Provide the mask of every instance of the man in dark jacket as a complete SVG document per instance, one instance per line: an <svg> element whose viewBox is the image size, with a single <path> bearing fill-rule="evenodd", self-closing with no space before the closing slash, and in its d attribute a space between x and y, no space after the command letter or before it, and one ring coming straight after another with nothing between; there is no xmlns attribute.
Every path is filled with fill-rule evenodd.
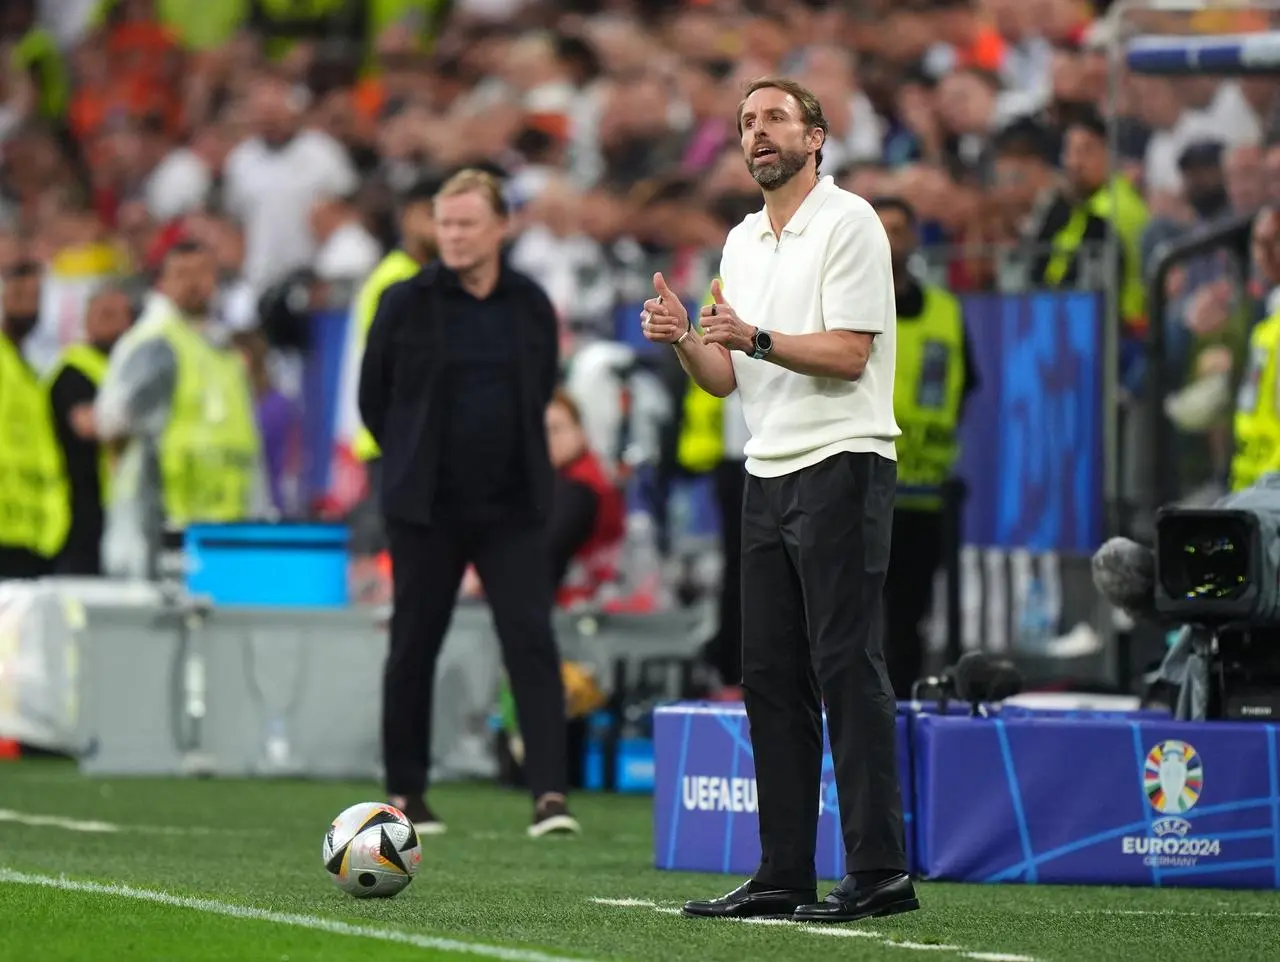
<svg viewBox="0 0 1280 962"><path fill-rule="evenodd" d="M525 773L536 804L529 835L580 831L567 808L566 716L558 651L552 631L553 584L546 530L553 479L543 417L558 375L557 319L539 284L506 266L501 255L508 208L495 178L471 169L450 178L436 196L434 208L440 260L383 292L370 330L362 363L358 400L362 419L383 453L380 497L393 568L394 606L384 682L383 745L389 801L404 811L422 833L439 833L444 826L426 803L434 671L467 564L475 565L494 617L526 747Z"/></svg>

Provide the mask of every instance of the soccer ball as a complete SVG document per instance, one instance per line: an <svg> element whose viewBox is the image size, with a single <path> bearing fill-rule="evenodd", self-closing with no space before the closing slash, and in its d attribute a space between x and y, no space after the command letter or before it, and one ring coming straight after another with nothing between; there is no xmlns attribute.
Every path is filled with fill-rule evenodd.
<svg viewBox="0 0 1280 962"><path fill-rule="evenodd" d="M412 823L399 809L387 804L366 802L350 806L336 817L325 835L322 848L323 863L331 878L340 889L357 898L389 898L403 890L415 877L421 861L420 841Z"/></svg>

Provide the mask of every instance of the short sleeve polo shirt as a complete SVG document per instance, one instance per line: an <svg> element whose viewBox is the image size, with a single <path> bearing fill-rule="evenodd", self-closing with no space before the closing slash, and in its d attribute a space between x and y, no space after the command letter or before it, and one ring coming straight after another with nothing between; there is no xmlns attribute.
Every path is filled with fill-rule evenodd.
<svg viewBox="0 0 1280 962"><path fill-rule="evenodd" d="M782 231L775 236L764 209L748 216L728 236L723 251L720 274L726 300L744 321L763 330L796 336L840 329L875 334L870 356L862 375L854 381L806 376L737 351L731 355L750 440L745 447L747 472L760 477L776 477L809 467L839 452L871 452L896 461L895 438L901 434L893 413L894 372L896 360L896 311L889 242L877 213L866 200L838 187L828 175L820 180Z"/></svg>

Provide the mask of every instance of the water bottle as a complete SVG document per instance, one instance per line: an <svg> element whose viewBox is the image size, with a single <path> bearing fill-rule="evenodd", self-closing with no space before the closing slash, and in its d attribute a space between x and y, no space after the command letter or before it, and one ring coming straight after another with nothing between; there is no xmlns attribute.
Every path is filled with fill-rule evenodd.
<svg viewBox="0 0 1280 962"><path fill-rule="evenodd" d="M1044 651L1052 637L1052 618L1049 609L1049 600L1044 586L1039 576L1033 576L1028 583L1022 608L1019 626L1019 646L1026 651Z"/></svg>

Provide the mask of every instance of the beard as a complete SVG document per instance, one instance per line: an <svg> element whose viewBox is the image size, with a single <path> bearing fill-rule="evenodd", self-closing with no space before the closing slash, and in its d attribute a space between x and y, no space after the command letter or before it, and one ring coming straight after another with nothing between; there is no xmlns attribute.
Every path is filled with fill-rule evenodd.
<svg viewBox="0 0 1280 962"><path fill-rule="evenodd" d="M803 169L808 158L808 153L800 151L786 151L776 147L776 151L774 163L762 165L757 163L753 158L747 158L748 171L759 186L766 191L774 190L784 185Z"/></svg>
<svg viewBox="0 0 1280 962"><path fill-rule="evenodd" d="M4 317L4 322L12 338L21 341L31 334L37 325L39 314L26 314L10 313Z"/></svg>

